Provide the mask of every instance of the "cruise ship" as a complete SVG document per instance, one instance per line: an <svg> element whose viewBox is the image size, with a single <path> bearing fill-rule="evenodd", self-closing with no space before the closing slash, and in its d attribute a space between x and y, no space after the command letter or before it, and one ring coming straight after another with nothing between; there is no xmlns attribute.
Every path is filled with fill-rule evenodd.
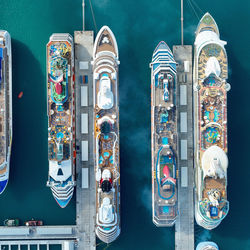
<svg viewBox="0 0 250 250"><path fill-rule="evenodd" d="M94 104L94 159L96 179L96 234L100 240L106 243L114 241L120 235L120 175L119 152L119 110L118 87L118 71L119 59L117 43L114 35L108 26L103 26L97 35L94 45L93 58L93 70L94 78L93 82Z"/></svg>
<svg viewBox="0 0 250 250"><path fill-rule="evenodd" d="M204 242L202 242L197 245L196 250L219 250L219 249L216 243L208 241Z"/></svg>
<svg viewBox="0 0 250 250"><path fill-rule="evenodd" d="M6 187L8 182L9 177L10 163L11 150L12 140L12 62L11 43L11 39L10 34L6 31L0 30L0 71L1 69L0 78L0 134L1 138L0 143L0 194L2 194Z"/></svg>
<svg viewBox="0 0 250 250"><path fill-rule="evenodd" d="M62 33L63 34L53 34L50 38L49 42L47 45L47 78L48 128L48 150L49 172L47 186L51 188L52 193L59 206L63 208L66 207L73 195L75 183L75 127L74 88L73 74L74 70L74 56L73 39L71 35Z"/></svg>
<svg viewBox="0 0 250 250"><path fill-rule="evenodd" d="M228 76L228 68L227 55L224 47L227 42L220 40L219 30L216 23L210 14L206 13L199 22L196 32L194 56L194 71L193 75L194 89L193 93L194 107L194 141L195 187L195 216L197 224L205 228L210 230L218 226L228 213L229 209L229 203L227 200L227 170L228 166L227 147L227 92L231 89L226 80Z"/></svg>
<svg viewBox="0 0 250 250"><path fill-rule="evenodd" d="M153 223L157 226L173 226L175 223L177 215L177 186L176 179L177 167L176 163L177 155L177 144L176 99L176 63L173 57L173 55L167 44L163 41L161 41L156 48L153 53L152 61L150 65L151 69L151 142L152 164L152 217Z"/></svg>

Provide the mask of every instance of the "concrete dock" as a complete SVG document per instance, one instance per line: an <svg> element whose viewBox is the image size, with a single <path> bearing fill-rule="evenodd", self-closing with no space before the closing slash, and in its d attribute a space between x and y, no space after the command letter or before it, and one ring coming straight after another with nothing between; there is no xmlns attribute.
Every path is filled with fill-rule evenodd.
<svg viewBox="0 0 250 250"><path fill-rule="evenodd" d="M192 92L192 46L185 45L183 46L173 46L173 54L175 59L178 64L177 69L177 91L178 123L179 124L178 131L178 151L179 149L178 160L179 179L178 184L178 208L179 214L176 221L175 228L175 250L194 250L194 217L193 194L193 188L194 182L193 177L194 173L193 164L193 131Z"/></svg>
<svg viewBox="0 0 250 250"><path fill-rule="evenodd" d="M92 61L94 35L92 31L75 31L74 35L75 43L75 84L76 116L76 146L77 150L76 165L77 184L76 189L76 213L77 217L76 221L78 245L78 249L90 250L95 249L96 241L95 228L96 206L95 178L93 156L93 77L91 61Z"/></svg>

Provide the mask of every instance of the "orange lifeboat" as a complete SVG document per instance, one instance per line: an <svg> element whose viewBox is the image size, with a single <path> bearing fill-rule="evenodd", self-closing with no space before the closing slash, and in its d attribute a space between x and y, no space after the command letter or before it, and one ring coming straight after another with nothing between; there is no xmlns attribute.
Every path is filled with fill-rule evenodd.
<svg viewBox="0 0 250 250"><path fill-rule="evenodd" d="M23 95L23 91L22 91L18 94L18 98L21 99Z"/></svg>

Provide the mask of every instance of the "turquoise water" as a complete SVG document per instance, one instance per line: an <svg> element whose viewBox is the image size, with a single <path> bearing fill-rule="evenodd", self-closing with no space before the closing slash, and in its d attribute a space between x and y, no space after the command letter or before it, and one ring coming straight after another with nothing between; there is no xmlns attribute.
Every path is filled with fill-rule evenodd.
<svg viewBox="0 0 250 250"><path fill-rule="evenodd" d="M1 209L0 218L0 225L5 218L20 218L22 222L32 218L44 220L45 224L75 224L75 197L64 210L59 207L54 199L50 190L46 185L48 174L47 149L46 82L46 44L49 40L49 36L54 32L62 32L67 31L73 34L74 29L80 29L82 24L81 19L81 13L79 10L80 0L73 5L70 1L65 1L61 6L60 1L34 1L30 0L20 1L11 0L9 1L0 1L0 27L9 31L12 37L13 75L13 143L11 161L10 178L7 188L0 198L0 205ZM68 6L70 6L71 13L75 18L64 19L68 14ZM24 93L22 99L16 98L21 90ZM60 7L60 14L58 11L58 17L54 15L59 5Z"/></svg>
<svg viewBox="0 0 250 250"><path fill-rule="evenodd" d="M124 0L92 0L98 30L103 25L109 25L117 39L120 56L120 124L121 146L121 191L122 233L118 240L109 245L108 249L174 249L174 228L156 228L151 222L151 167L150 144L150 72L149 65L154 49L160 40L165 40L170 47L180 43L180 1ZM82 19L81 0L45 0L41 1L29 0L9 0L0 2L0 27L9 30L13 39L13 87L14 135L10 182L5 192L0 198L0 221L7 217L18 217L24 220L36 216L44 219L47 224L70 224L75 222L75 206L73 201L66 209L60 209L54 201L49 189L45 187L47 179L47 136L45 68L45 46L52 32L72 32L82 28ZM230 212L220 226L211 232L195 226L196 243L203 240L214 240L222 250L250 249L249 212L250 208L248 179L250 175L249 152L250 132L249 134L250 115L248 102L250 90L249 17L250 4L248 0L236 1L231 0L209 1L196 0L203 13L209 11L215 19L219 27L222 39L228 42L227 48L230 69L229 82L232 88L228 95L228 141L229 149L228 190L230 205ZM194 33L198 20L187 1L184 1L185 43L192 44L194 40ZM94 29L89 3L86 0L86 30ZM20 91L24 91L23 99L18 100L17 96ZM98 249L103 249L106 245L99 243ZM201 18L202 14L197 8L198 17Z"/></svg>

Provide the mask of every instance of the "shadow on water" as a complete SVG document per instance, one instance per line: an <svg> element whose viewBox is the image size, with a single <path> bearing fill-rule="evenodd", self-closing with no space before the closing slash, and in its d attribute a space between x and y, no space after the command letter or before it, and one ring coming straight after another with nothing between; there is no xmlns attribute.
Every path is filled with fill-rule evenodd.
<svg viewBox="0 0 250 250"><path fill-rule="evenodd" d="M74 197L68 207L64 209L59 208L51 193L50 189L46 187L46 183L48 176L47 147L47 127L46 104L46 78L42 73L39 63L26 45L12 38L13 92L13 140L10 169L10 176L8 185L5 191L0 198L0 208L1 206L0 222L7 218L19 218L23 221L33 218L44 220L44 224L75 224L75 204ZM24 93L22 98L18 100L18 94L21 90Z"/></svg>
<svg viewBox="0 0 250 250"><path fill-rule="evenodd" d="M222 223L219 228L215 230L216 234L225 237L232 237L244 240L242 243L249 239L250 235L248 228L249 228L249 217L246 211L250 211L250 201L245 197L249 197L249 168L245 168L245 164L249 162L249 143L250 139L249 128L250 119L249 118L250 112L247 107L249 106L249 99L246 95L243 99L242 96L243 92L248 93L250 92L250 85L249 87L250 78L248 72L242 67L241 63L235 55L229 52L229 65L231 61L232 69L232 73L229 82L231 85L231 89L228 95L228 154L229 158L228 179L228 199L230 203L230 210L226 218ZM225 249L229 249L230 249L230 245L226 248L226 242L224 242ZM228 51L232 51L229 45ZM232 225L234 225L232 230Z"/></svg>

